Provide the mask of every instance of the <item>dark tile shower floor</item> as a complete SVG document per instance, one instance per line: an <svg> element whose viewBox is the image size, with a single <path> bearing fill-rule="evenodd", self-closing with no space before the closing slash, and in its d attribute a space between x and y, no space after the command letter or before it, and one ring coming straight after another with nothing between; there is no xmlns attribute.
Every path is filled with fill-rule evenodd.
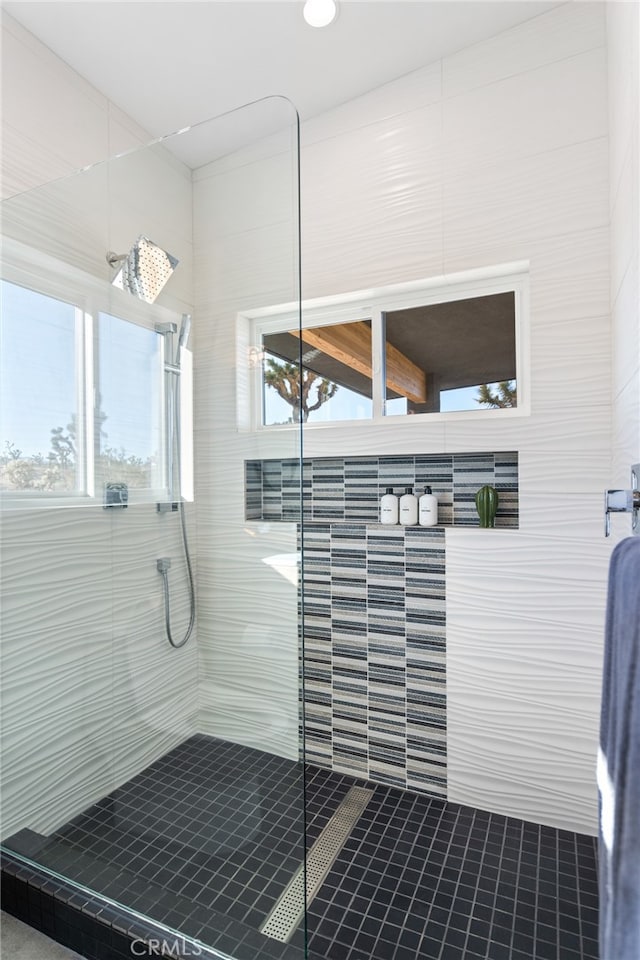
<svg viewBox="0 0 640 960"><path fill-rule="evenodd" d="M595 839L369 783L374 794L308 911L309 953L328 960L597 960L597 887ZM299 865L304 851L301 765L248 748L199 735L194 736L47 838L25 830L6 841L6 847L232 956L301 960L305 933L299 928L288 946L263 937L257 930ZM310 766L306 768L307 843L313 843L355 780Z"/></svg>

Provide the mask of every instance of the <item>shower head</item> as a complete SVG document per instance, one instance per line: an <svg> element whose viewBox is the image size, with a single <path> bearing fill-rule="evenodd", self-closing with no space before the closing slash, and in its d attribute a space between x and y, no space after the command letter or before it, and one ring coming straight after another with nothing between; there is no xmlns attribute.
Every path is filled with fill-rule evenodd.
<svg viewBox="0 0 640 960"><path fill-rule="evenodd" d="M106 257L111 266L121 265L112 281L113 285L130 293L148 303L154 303L179 261L141 234L127 254L119 255L109 252Z"/></svg>

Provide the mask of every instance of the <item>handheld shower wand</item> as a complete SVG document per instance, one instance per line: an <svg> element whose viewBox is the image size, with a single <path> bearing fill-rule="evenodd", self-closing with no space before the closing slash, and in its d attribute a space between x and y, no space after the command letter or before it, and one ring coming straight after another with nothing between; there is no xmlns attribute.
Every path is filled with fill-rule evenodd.
<svg viewBox="0 0 640 960"><path fill-rule="evenodd" d="M167 336L167 348L170 359L165 361L166 395L167 401L168 453L168 483L171 500L168 504L158 504L159 513L172 512L176 509L179 513L184 555L187 571L190 607L189 624L183 637L179 640L175 639L172 633L168 572L170 567L170 560L164 557L157 561L158 572L162 575L165 613L165 629L167 638L173 647L179 648L185 645L189 639L194 628L196 612L194 578L189 549L187 534L184 502L180 488L182 431L180 413L181 365L182 349L186 348L191 326L191 316L183 313L180 327L176 349L173 357L172 341L177 329L176 324L170 323L156 325L156 331ZM174 455L178 479L178 497L175 503L174 478Z"/></svg>
<svg viewBox="0 0 640 960"><path fill-rule="evenodd" d="M181 349L186 348L188 342L191 326L192 319L190 314L183 314L181 324L178 341L178 356Z"/></svg>

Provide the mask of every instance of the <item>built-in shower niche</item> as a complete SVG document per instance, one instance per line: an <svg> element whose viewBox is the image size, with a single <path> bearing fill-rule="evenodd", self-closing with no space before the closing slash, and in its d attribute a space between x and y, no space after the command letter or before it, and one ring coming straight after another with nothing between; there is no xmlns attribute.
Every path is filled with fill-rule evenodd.
<svg viewBox="0 0 640 960"><path fill-rule="evenodd" d="M518 528L518 452L506 452L402 455L393 456L304 459L300 484L300 461L295 459L249 460L245 462L245 516L247 520L294 521L301 519L336 522L351 521L374 523L379 522L380 498L390 486L400 495L409 486L420 495L427 484L438 497L438 526L480 526L474 499L478 489L486 484L495 486L500 498L495 527Z"/></svg>

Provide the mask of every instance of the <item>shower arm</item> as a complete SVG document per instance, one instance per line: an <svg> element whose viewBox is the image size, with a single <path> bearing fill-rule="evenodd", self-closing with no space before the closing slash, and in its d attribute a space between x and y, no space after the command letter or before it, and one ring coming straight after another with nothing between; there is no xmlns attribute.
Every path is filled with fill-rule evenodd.
<svg viewBox="0 0 640 960"><path fill-rule="evenodd" d="M127 259L128 254L119 255L112 251L108 251L106 255L106 259L109 264L114 267L119 263Z"/></svg>

